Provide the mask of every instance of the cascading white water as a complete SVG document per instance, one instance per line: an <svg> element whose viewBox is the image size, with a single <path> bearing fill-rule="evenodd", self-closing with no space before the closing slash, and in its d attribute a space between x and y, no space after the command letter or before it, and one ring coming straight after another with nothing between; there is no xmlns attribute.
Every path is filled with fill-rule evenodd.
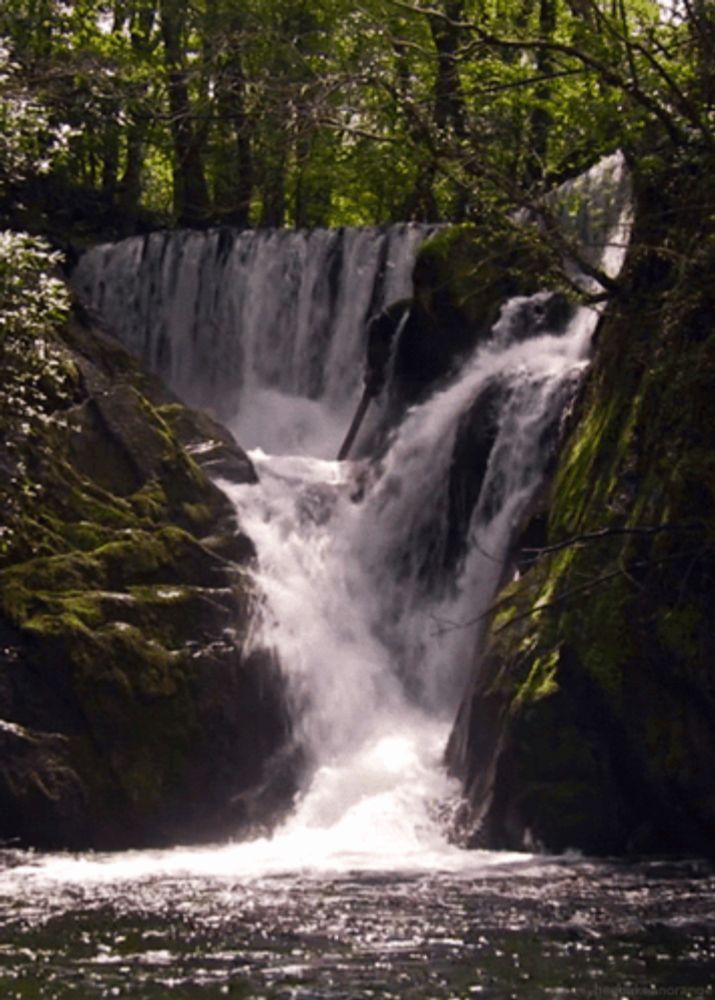
<svg viewBox="0 0 715 1000"><path fill-rule="evenodd" d="M301 453L334 458L360 392L367 319L388 304L411 295L411 269L417 247L436 227L407 223L381 228L298 231L269 230L156 233L94 248L82 257L71 279L78 294L100 314L113 332L188 403L211 411L234 430L245 448L260 446L272 453ZM275 406L279 406L283 418L276 421Z"/></svg>
<svg viewBox="0 0 715 1000"><path fill-rule="evenodd" d="M439 767L446 736L465 683L475 641L475 629L461 626L486 610L502 571L514 525L540 483L549 450L541 439L545 428L557 418L576 376L584 368L596 313L579 309L564 335L546 334L517 343L509 338L509 328L524 299L507 304L490 342L477 350L450 385L408 414L386 455L379 475L357 466L304 457L273 457L256 452L259 487L224 484L259 552L259 582L266 600L258 638L277 648L288 678L301 738L313 767L310 781L287 827L272 843L294 855L297 842L314 857L355 864L360 857L372 866L397 857L412 863L447 848L433 807L454 792ZM419 546L428 535L437 548L449 529L447 495L453 445L464 413L495 378L502 380L504 401L481 496L499 493L494 510L477 505L469 530L473 539L456 579L422 570Z"/></svg>
<svg viewBox="0 0 715 1000"><path fill-rule="evenodd" d="M341 463L303 456L271 456L258 449L252 453L260 477L258 486L223 483L259 553L258 583L266 598L254 640L278 649L294 706L297 729L310 761L309 778L290 818L272 837L219 847L56 863L51 870L57 878L132 878L176 872L255 874L292 871L413 870L463 870L505 861L480 852L465 852L447 843L441 822L442 808L457 792L441 768L442 752L473 654L475 629L459 626L479 616L489 604L504 563L514 523L539 484L549 452L542 439L544 429L557 418L575 380L587 363L589 340L598 315L593 309L578 310L565 332L515 341L511 332L523 326L517 318L529 300L515 299L505 306L489 342L478 348L447 387L407 414L378 472L361 463ZM447 470L463 414L496 377L503 382L503 403L482 490L468 530L472 540L457 576L420 572L417 545L427 532L438 546L447 529ZM277 406L274 419L286 417Z"/></svg>
<svg viewBox="0 0 715 1000"><path fill-rule="evenodd" d="M252 443L259 485L223 484L259 554L258 582L265 599L252 641L277 648L286 677L298 732L309 762L308 777L291 819L270 839L193 856L192 866L271 871L297 867L338 869L407 866L461 866L463 854L445 843L437 808L455 793L440 766L442 750L472 662L478 627L503 574L514 529L540 484L550 455L550 435L588 359L590 341L598 316L596 308L576 308L565 331L523 329L540 296L506 302L489 339L474 351L448 385L406 414L377 468L365 462L341 463L332 460L359 387L362 322L370 311L408 292L408 264L425 230L404 226L400 230L228 237L224 234L149 238L90 253L75 284L115 323L123 300L131 302L123 338L131 344L135 309L142 315L141 352L190 399L199 403L227 388L240 439ZM457 561L444 558L454 528L449 495L455 445L466 416L487 389L498 388L493 437L479 494L463 529L466 537ZM627 220L627 198L611 196L611 211L598 206L600 264L614 274L620 266ZM599 170L622 186L622 165L612 160ZM142 284L128 286L143 254ZM376 275L385 268L394 278L376 282ZM339 243L340 266L330 266ZM241 337L226 335L233 322Z"/></svg>

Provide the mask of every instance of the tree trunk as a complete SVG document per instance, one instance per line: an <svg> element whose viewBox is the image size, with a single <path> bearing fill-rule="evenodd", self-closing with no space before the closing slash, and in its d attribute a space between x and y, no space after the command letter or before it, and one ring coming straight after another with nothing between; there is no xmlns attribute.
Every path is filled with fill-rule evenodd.
<svg viewBox="0 0 715 1000"><path fill-rule="evenodd" d="M182 48L182 37L184 25L184 5L178 0L161 0L160 7L161 29L164 46L172 137L174 149L174 208L178 223L189 226L204 225L209 215L209 197L192 113L187 76Z"/></svg>
<svg viewBox="0 0 715 1000"><path fill-rule="evenodd" d="M128 235L134 234L142 193L144 158L149 123L145 105L148 87L142 83L133 93L127 104L129 120L125 135L126 148L123 172L119 182L119 201L124 231ZM138 63L146 63L151 57L153 51L152 34L155 25L157 13L155 5L136 2L132 7L130 22L130 36L132 52Z"/></svg>
<svg viewBox="0 0 715 1000"><path fill-rule="evenodd" d="M462 32L456 23L463 18L463 0L447 0L444 12L447 19L434 15L429 17L429 25L437 56L434 104L434 121L441 132L451 128L457 138L463 139L466 135L466 117L463 97L459 75L459 65L458 56Z"/></svg>
<svg viewBox="0 0 715 1000"><path fill-rule="evenodd" d="M218 129L219 139L215 169L215 202L218 211L224 221L242 227L249 226L254 180L254 171L249 119L246 111L245 88L246 83L240 53L233 52L222 67L217 80L216 91L216 103L219 121Z"/></svg>
<svg viewBox="0 0 715 1000"><path fill-rule="evenodd" d="M120 100L116 97L107 97L103 107L104 129L102 157L102 190L108 201L113 202L116 195L120 165L120 154L121 134L120 119L121 107ZM119 36L125 27L128 17L128 13L123 3L115 2L113 6L113 15L112 32L113 36Z"/></svg>
<svg viewBox="0 0 715 1000"><path fill-rule="evenodd" d="M527 183L537 183L543 176L546 170L546 161L548 150L549 132L551 125L551 115L547 105L551 95L551 85L548 78L553 68L553 61L550 51L539 48L536 55L536 76L544 79L535 89L535 104L530 114L529 131L529 148L527 154L525 173ZM546 41L552 38L556 27L556 0L540 0L539 9L539 37Z"/></svg>
<svg viewBox="0 0 715 1000"><path fill-rule="evenodd" d="M285 157L282 149L277 149L270 151L270 161L264 165L264 173L261 186L262 206L260 225L264 227L282 227L285 221L286 200L285 193Z"/></svg>
<svg viewBox="0 0 715 1000"><path fill-rule="evenodd" d="M119 183L119 205L124 225L124 230L127 235L133 234L142 193L142 173L143 169L145 136L143 127L138 122L131 122L128 128L126 139L126 155L124 171Z"/></svg>

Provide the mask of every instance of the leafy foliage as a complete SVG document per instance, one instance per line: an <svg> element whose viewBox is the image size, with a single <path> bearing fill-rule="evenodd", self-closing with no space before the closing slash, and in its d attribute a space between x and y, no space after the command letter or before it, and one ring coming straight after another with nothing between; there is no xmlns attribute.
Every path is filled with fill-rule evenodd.
<svg viewBox="0 0 715 1000"><path fill-rule="evenodd" d="M69 307L68 293L63 282L53 275L60 263L60 255L53 252L45 241L21 232L0 229L0 344L16 336L27 337L40 336L65 317ZM71 131L66 123L53 128L49 111L28 87L17 64L11 61L8 47L0 40L0 195L5 195L29 176L48 173L56 161L66 151Z"/></svg>
<svg viewBox="0 0 715 1000"><path fill-rule="evenodd" d="M46 173L51 169L52 161L66 149L71 132L70 127L64 123L56 127L52 125L48 110L29 87L23 78L19 65L11 60L9 45L0 37L0 192L6 187L21 180L31 173Z"/></svg>
<svg viewBox="0 0 715 1000"><path fill-rule="evenodd" d="M46 171L48 146L59 141L65 148L52 173L67 187L92 192L130 231L144 211L164 222L313 225L387 221L398 218L462 219L532 200L543 190L620 146L635 159L714 148L715 77L711 56L715 40L715 17L710 0L676 0L671 6L652 0L369 0L356 7L345 0L198 1L188 6L173 0L84 0L80 2L9 0L0 16L5 69L0 75L0 116L20 138L10 156L0 147L5 174L26 175L29 161ZM22 114L28 127L12 124Z"/></svg>
<svg viewBox="0 0 715 1000"><path fill-rule="evenodd" d="M13 335L40 336L65 318L69 309L69 296L65 283L52 273L60 264L60 255L50 250L46 242L29 234L0 230L0 339L4 340Z"/></svg>

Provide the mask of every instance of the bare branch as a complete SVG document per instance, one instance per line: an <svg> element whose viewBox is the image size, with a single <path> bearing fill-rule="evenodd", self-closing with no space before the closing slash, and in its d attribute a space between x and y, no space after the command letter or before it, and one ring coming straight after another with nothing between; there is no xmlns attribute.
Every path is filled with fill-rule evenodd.
<svg viewBox="0 0 715 1000"><path fill-rule="evenodd" d="M551 545L538 548L525 548L521 551L541 555L559 551L572 546L605 538L628 535L654 535L668 531L679 531L686 532L696 530L699 526L695 524L680 525L676 524L663 524L655 526L614 527L592 532L586 532L572 537Z"/></svg>
<svg viewBox="0 0 715 1000"><path fill-rule="evenodd" d="M546 601L535 604L527 610L511 618L492 630L495 635L500 633L507 628L546 609L556 606L576 595L586 592L618 576L625 576L634 587L642 590L642 585L632 577L632 570L656 565L690 556L691 552L682 552L669 555L656 560L646 558L635 561L628 566L620 563L617 569L579 584ZM526 549L522 551L538 553L539 556L554 552L570 546L613 536L630 534L653 535L669 530L678 531L691 531L697 529L698 525L667 525L641 526L603 529L599 531L585 533L540 549ZM513 605L513 596L508 596L495 601L482 613L474 618L461 622L440 620L441 627L434 634L439 636L455 629L465 629L479 624L491 617L497 612Z"/></svg>

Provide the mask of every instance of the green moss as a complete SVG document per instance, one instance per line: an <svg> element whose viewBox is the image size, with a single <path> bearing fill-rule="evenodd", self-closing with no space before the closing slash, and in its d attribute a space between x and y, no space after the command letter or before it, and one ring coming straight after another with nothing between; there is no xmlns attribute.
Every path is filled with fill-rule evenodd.
<svg viewBox="0 0 715 1000"><path fill-rule="evenodd" d="M165 403L156 407L156 411L174 432L174 424L183 420L187 412L187 408L183 404L177 403Z"/></svg>
<svg viewBox="0 0 715 1000"><path fill-rule="evenodd" d="M173 696L177 690L177 678L173 672L179 656L178 652L166 648L153 637L149 638L142 630L123 622L110 622L95 633L95 638L108 653L108 662L121 672L133 694L151 698ZM90 669L96 674L95 663L90 663Z"/></svg>
<svg viewBox="0 0 715 1000"><path fill-rule="evenodd" d="M595 406L584 415L560 463L553 489L555 500L550 513L550 530L557 537L569 537L579 531L592 504L594 487L605 500L607 481L595 476L594 472L603 459L603 449L607 445L609 430L617 425L615 417L619 410L619 400L614 398L607 401L605 406ZM599 523L607 509L604 503Z"/></svg>
<svg viewBox="0 0 715 1000"><path fill-rule="evenodd" d="M66 639L79 635L85 635L88 631L82 618L71 611L63 613L51 613L45 612L32 615L24 619L22 623L25 630L36 637L58 639Z"/></svg>
<svg viewBox="0 0 715 1000"><path fill-rule="evenodd" d="M443 228L423 243L418 252L414 274L415 297L418 303L430 313L438 313L443 317L454 312L458 313L468 325L490 329L497 317L503 301L514 294L526 294L544 287L548 275L553 281L555 274L552 262L535 233L526 226L507 230L466 223Z"/></svg>
<svg viewBox="0 0 715 1000"><path fill-rule="evenodd" d="M125 532L121 539L104 545L94 551L94 559L101 563L109 587L121 587L131 583L150 582L158 577L169 582L181 577L181 567L192 560L201 561L201 555L195 540L184 530L169 525L156 531L134 530Z"/></svg>
<svg viewBox="0 0 715 1000"><path fill-rule="evenodd" d="M73 623L79 622L84 626L90 628L98 627L104 620L102 605L101 592L95 592L88 590L65 591L50 595L46 594L41 595L43 604L49 613L64 619L71 619ZM25 628L38 631L34 619L30 619L25 624ZM50 617L46 613L45 618Z"/></svg>
<svg viewBox="0 0 715 1000"><path fill-rule="evenodd" d="M517 613L515 605L507 605L500 608L494 615L492 622L492 629L496 631L500 631L506 628L513 620Z"/></svg>
<svg viewBox="0 0 715 1000"><path fill-rule="evenodd" d="M179 445L170 423L165 418L162 405L157 406L149 400L145 394L136 391L137 403L143 412L145 420L152 428L153 432L161 436L164 442L166 454L176 451ZM178 406L181 410L181 404L174 404Z"/></svg>
<svg viewBox="0 0 715 1000"><path fill-rule="evenodd" d="M0 572L0 606L5 614L13 621L21 624L29 615L32 604L43 592L65 589L78 590L85 586L95 587L102 582L101 566L90 556L83 553L71 553L58 556L34 559L24 563L10 567Z"/></svg>
<svg viewBox="0 0 715 1000"><path fill-rule="evenodd" d="M88 552L110 541L114 534L113 529L87 521L78 522L60 522L57 529L57 536L62 537L65 547L73 548Z"/></svg>
<svg viewBox="0 0 715 1000"><path fill-rule="evenodd" d="M213 514L211 507L205 503L184 503L181 508L186 522L198 531L211 522Z"/></svg>
<svg viewBox="0 0 715 1000"><path fill-rule="evenodd" d="M139 518L155 522L159 522L167 517L169 505L164 486L158 478L152 478L143 487L129 498L129 502Z"/></svg>
<svg viewBox="0 0 715 1000"><path fill-rule="evenodd" d="M70 523L87 522L103 527L120 529L136 525L136 516L127 502L98 489L95 485L84 481L73 471L58 472L58 476L63 484L62 491L56 498L54 505L60 515Z"/></svg>
<svg viewBox="0 0 715 1000"><path fill-rule="evenodd" d="M142 631L126 623L113 623L96 630L79 629L64 638L69 646L74 667L73 690L90 727L93 740L108 752L115 776L132 807L142 812L154 810L170 786L177 781L186 763L195 734L196 710L191 699L181 655L146 637Z"/></svg>
<svg viewBox="0 0 715 1000"><path fill-rule="evenodd" d="M541 655L534 656L531 660L531 666L527 678L519 688L511 705L511 712L517 712L526 702L534 702L556 693L560 689L556 680L559 661L559 649L555 648Z"/></svg>

